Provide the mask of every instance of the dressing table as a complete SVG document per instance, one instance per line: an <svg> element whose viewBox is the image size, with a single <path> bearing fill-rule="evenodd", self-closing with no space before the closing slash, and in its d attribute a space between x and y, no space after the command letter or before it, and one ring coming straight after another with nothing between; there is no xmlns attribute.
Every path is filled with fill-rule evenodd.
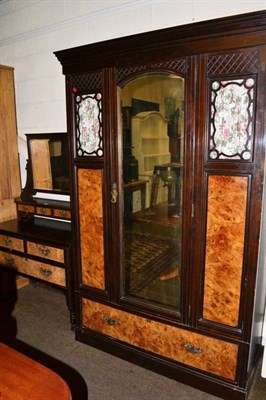
<svg viewBox="0 0 266 400"><path fill-rule="evenodd" d="M53 285L65 291L72 327L75 321L71 291L71 278L70 274L71 254L71 220L70 201L55 200L56 195L69 195L68 149L66 133L52 133L50 134L34 134L26 135L28 150L27 177L26 184L19 198L15 199L17 211L17 219L7 221L0 224L0 265L7 268L15 269L17 274L27 277L34 281L39 281Z"/></svg>

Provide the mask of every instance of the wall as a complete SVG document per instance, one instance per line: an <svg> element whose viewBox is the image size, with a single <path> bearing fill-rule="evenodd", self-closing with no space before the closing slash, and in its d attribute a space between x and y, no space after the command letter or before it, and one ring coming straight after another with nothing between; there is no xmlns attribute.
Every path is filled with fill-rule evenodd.
<svg viewBox="0 0 266 400"><path fill-rule="evenodd" d="M221 1L217 0L204 1L200 0L185 1L179 0L86 0L1 0L0 5L0 64L9 65L15 68L16 97L18 132L19 136L23 138L24 133L66 131L65 95L64 78L61 71L61 66L54 55L53 51L121 36L219 17L264 9L266 4L266 0L225 0ZM21 151L23 152L23 143L19 141Z"/></svg>
<svg viewBox="0 0 266 400"><path fill-rule="evenodd" d="M26 150L24 133L66 131L65 86L60 64L53 53L55 51L112 38L209 19L265 9L266 0L160 0L0 0L0 64L11 66L15 68L15 79L17 118L19 141L19 150L21 158L22 186L25 182L25 174Z"/></svg>

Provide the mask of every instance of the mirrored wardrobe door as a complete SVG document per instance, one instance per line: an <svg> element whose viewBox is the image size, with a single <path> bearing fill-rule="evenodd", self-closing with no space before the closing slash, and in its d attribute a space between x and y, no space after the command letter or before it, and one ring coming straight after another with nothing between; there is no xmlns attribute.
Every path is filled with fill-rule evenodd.
<svg viewBox="0 0 266 400"><path fill-rule="evenodd" d="M120 158L123 206L122 250L123 294L126 298L134 299L150 305L173 311L180 312L181 259L182 247L183 184L184 134L184 78L178 75L170 73L147 73L139 75L122 86L120 92L120 129L122 142Z"/></svg>

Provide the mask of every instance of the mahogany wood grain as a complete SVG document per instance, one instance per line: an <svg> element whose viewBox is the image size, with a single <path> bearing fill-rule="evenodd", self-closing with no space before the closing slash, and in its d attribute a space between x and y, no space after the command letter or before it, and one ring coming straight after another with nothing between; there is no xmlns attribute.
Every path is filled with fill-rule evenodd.
<svg viewBox="0 0 266 400"><path fill-rule="evenodd" d="M52 400L71 400L72 397L68 386L62 378L54 372L46 367L0 342L0 398L3 400L26 400L24 399L39 400L49 399Z"/></svg>

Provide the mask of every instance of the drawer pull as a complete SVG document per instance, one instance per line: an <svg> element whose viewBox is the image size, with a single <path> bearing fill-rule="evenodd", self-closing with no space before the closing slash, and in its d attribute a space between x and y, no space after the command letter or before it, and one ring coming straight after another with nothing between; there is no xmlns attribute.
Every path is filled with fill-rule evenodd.
<svg viewBox="0 0 266 400"><path fill-rule="evenodd" d="M48 277L51 276L52 272L51 270L43 268L44 267L40 267L40 271L41 273L44 277Z"/></svg>
<svg viewBox="0 0 266 400"><path fill-rule="evenodd" d="M198 354L203 353L202 349L194 346L194 345L187 343L185 343L184 346L186 349L187 350L194 354Z"/></svg>
<svg viewBox="0 0 266 400"><path fill-rule="evenodd" d="M43 246L39 246L39 250L42 255L44 256L48 256L50 252L50 249L46 248L48 247Z"/></svg>
<svg viewBox="0 0 266 400"><path fill-rule="evenodd" d="M65 210L61 210L60 209L59 214L61 217L66 217L67 215L67 211Z"/></svg>
<svg viewBox="0 0 266 400"><path fill-rule="evenodd" d="M116 320L111 318L107 316L104 316L103 319L108 325L113 326L117 324L117 321Z"/></svg>
<svg viewBox="0 0 266 400"><path fill-rule="evenodd" d="M5 244L9 247L13 246L12 245L12 240L10 238L6 237L4 238Z"/></svg>
<svg viewBox="0 0 266 400"><path fill-rule="evenodd" d="M118 192L117 188L117 184L115 183L113 183L111 193L111 203L116 203L117 201Z"/></svg>
<svg viewBox="0 0 266 400"><path fill-rule="evenodd" d="M6 255L5 259L5 263L6 261L7 266L12 267L15 265L15 260L11 257L7 257Z"/></svg>

